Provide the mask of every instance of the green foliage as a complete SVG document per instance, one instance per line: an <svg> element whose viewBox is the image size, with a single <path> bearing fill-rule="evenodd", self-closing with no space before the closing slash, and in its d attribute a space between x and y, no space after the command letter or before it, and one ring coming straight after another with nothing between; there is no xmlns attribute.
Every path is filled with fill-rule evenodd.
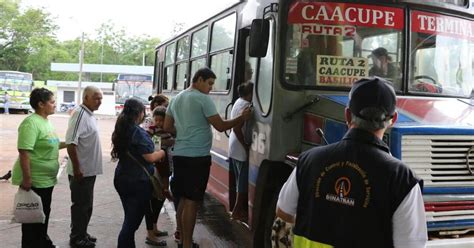
<svg viewBox="0 0 474 248"><path fill-rule="evenodd" d="M78 80L78 73L51 72L50 67L51 62L62 63L78 63L81 44L81 39L77 38L73 40L58 41L55 32L59 29L49 13L42 9L27 9L22 12L19 7L21 0L0 0L0 70L15 70L33 73L34 80ZM93 39L89 34L85 35L84 44L84 63L99 64L142 65L144 56L145 65L154 65L154 49L160 39L147 36L137 37L128 37L126 31L117 27L110 21L101 25L96 31L96 35ZM84 80L111 82L115 79L116 75L105 74L101 75L84 75Z"/></svg>

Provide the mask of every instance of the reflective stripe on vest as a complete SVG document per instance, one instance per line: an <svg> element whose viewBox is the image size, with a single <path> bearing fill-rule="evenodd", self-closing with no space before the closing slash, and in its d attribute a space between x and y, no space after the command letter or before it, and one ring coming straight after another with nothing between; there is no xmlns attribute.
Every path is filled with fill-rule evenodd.
<svg viewBox="0 0 474 248"><path fill-rule="evenodd" d="M302 247L309 248L333 248L333 246L326 244L310 240L302 236L294 235L293 240L293 246L296 248Z"/></svg>

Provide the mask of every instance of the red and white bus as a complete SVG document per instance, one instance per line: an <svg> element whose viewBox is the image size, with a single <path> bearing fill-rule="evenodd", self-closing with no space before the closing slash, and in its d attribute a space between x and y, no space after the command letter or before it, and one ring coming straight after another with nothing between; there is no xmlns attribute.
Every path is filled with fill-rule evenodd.
<svg viewBox="0 0 474 248"><path fill-rule="evenodd" d="M474 247L474 102L472 95L474 84L474 2L465 0L439 0L433 1L411 0L346 1L272 0L250 0L240 2L198 24L173 38L159 44L156 54L154 90L172 97L188 86L189 80L198 68L208 66L218 75L211 95L221 116L228 116L231 104L238 98L237 87L243 81L246 61L252 65L255 88L253 102L254 110L252 143L249 158L249 229L254 238L254 247L271 247L271 227L275 217L275 207L279 191L295 164L299 153L312 147L325 144L315 131L319 128L323 130L329 143L340 141L347 129L344 119L344 109L348 101L348 92L352 83L359 78L370 76L380 76L392 81L397 91L399 119L396 125L385 133L385 140L394 156L404 161L424 182L424 196L430 241L428 247ZM207 190L228 208L233 205L234 182L228 164L228 138L215 130L213 138L211 174ZM376 73L379 62L375 56L383 54L391 73Z"/></svg>
<svg viewBox="0 0 474 248"><path fill-rule="evenodd" d="M123 109L123 105L127 99L132 98L138 99L143 102L149 112L149 102L148 98L152 95L153 79L152 75L123 74L119 74L117 78L114 83L115 102L115 106L116 114L117 116Z"/></svg>

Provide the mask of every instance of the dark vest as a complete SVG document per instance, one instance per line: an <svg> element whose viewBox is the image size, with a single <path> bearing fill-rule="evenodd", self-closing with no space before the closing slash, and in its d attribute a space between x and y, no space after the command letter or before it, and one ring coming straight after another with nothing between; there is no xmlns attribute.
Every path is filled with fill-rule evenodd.
<svg viewBox="0 0 474 248"><path fill-rule="evenodd" d="M419 181L408 167L389 154L389 150L385 143L372 134L360 129L350 129L341 142L325 146L314 148L303 153L298 160L296 179L299 191L299 196L294 234L308 239L337 247L393 247L392 217L397 208L404 198Z"/></svg>

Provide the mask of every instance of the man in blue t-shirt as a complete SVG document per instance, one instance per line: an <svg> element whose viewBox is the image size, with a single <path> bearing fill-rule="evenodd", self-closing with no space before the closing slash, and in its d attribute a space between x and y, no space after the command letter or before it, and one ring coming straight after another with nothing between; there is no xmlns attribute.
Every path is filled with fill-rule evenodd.
<svg viewBox="0 0 474 248"><path fill-rule="evenodd" d="M191 242L196 219L196 215L199 204L203 199L209 177L211 161L210 151L212 143L212 137L211 124L216 130L221 132L230 129L251 117L251 108L245 108L238 117L230 120L223 120L218 113L214 103L208 94L212 89L216 76L213 71L208 68L202 68L196 72L192 79L192 83L189 88L181 92L170 101L166 114L164 126L165 131L176 134L176 140L173 154L174 176L174 184L173 193L180 198L177 214L177 223L181 230L181 243L178 247L199 247Z"/></svg>

